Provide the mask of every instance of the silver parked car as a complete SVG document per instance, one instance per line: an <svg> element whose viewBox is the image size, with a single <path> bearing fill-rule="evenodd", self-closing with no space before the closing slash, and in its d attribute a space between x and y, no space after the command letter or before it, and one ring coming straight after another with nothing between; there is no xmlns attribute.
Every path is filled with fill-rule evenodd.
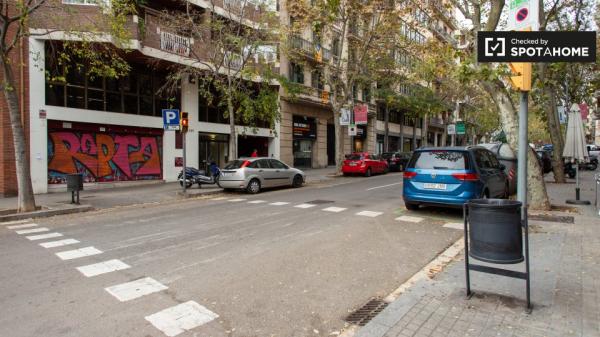
<svg viewBox="0 0 600 337"><path fill-rule="evenodd" d="M225 189L242 189L253 194L260 192L264 188L283 186L301 187L305 181L305 174L300 170L290 167L278 160L270 158L258 157L254 158L242 158L229 162L221 171L219 182L219 186Z"/></svg>
<svg viewBox="0 0 600 337"><path fill-rule="evenodd" d="M487 143L485 144L478 144L478 146L482 146L493 152L501 163L505 166L505 172L508 178L509 186L509 194L512 195L516 193L517 185L517 157L514 151L510 148L509 144L505 143Z"/></svg>

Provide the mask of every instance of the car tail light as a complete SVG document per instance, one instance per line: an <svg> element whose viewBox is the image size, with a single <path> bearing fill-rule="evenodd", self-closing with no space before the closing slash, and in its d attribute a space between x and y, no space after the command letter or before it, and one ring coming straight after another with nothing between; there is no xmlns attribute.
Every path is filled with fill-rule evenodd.
<svg viewBox="0 0 600 337"><path fill-rule="evenodd" d="M243 168L248 166L251 162L247 160L241 165L240 169L241 168Z"/></svg>
<svg viewBox="0 0 600 337"><path fill-rule="evenodd" d="M453 173L452 176L458 180L463 181L478 181L479 179L479 175L476 173Z"/></svg>
<svg viewBox="0 0 600 337"><path fill-rule="evenodd" d="M403 174L403 178L407 179L411 179L417 175L417 172L409 171L405 171Z"/></svg>

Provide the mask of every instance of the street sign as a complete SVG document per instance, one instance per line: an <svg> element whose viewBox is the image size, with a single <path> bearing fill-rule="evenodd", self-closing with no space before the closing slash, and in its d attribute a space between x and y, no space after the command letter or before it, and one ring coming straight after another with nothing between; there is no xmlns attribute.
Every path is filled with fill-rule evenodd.
<svg viewBox="0 0 600 337"><path fill-rule="evenodd" d="M173 131L181 130L180 129L180 114L178 109L162 109L162 113L164 130Z"/></svg>
<svg viewBox="0 0 600 337"><path fill-rule="evenodd" d="M455 135L456 133L456 128L455 124L449 124L447 127L447 131L448 135Z"/></svg>
<svg viewBox="0 0 600 337"><path fill-rule="evenodd" d="M357 126L354 124L350 124L348 128L348 136L357 136L358 131L357 130Z"/></svg>
<svg viewBox="0 0 600 337"><path fill-rule="evenodd" d="M464 135L466 131L465 124L464 122L457 122L456 125L456 134L459 135Z"/></svg>
<svg viewBox="0 0 600 337"><path fill-rule="evenodd" d="M523 30L531 30L535 31L539 30L539 0L510 0L508 6L509 10L507 24L507 30L514 30L518 31Z"/></svg>
<svg viewBox="0 0 600 337"><path fill-rule="evenodd" d="M341 110L340 121L340 125L345 126L346 126L350 125L351 119L351 115L350 110L346 108L342 108Z"/></svg>

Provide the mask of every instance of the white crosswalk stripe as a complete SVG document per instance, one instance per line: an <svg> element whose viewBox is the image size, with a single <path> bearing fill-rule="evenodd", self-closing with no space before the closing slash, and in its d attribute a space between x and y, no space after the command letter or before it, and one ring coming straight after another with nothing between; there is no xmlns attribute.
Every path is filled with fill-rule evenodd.
<svg viewBox="0 0 600 337"><path fill-rule="evenodd" d="M443 224L443 227L448 228L462 230L464 230L464 223L450 222Z"/></svg>
<svg viewBox="0 0 600 337"><path fill-rule="evenodd" d="M62 239L64 240L53 241L40 243L40 247L41 246L45 248L52 248L59 247L67 245L79 243L79 241L74 239Z"/></svg>
<svg viewBox="0 0 600 337"><path fill-rule="evenodd" d="M355 214L359 216L372 217L376 217L384 213L382 212L366 211L362 211Z"/></svg>
<svg viewBox="0 0 600 337"><path fill-rule="evenodd" d="M288 202L274 202L269 204L269 205L278 206L287 205L290 203Z"/></svg>
<svg viewBox="0 0 600 337"><path fill-rule="evenodd" d="M39 225L32 223L28 224L24 224L20 225L8 226L5 228L10 229L18 229L27 228L36 227Z"/></svg>
<svg viewBox="0 0 600 337"><path fill-rule="evenodd" d="M125 283L105 288L106 291L122 302L131 300L153 293L168 289L168 287L153 279L149 277L145 277L140 279Z"/></svg>
<svg viewBox="0 0 600 337"><path fill-rule="evenodd" d="M222 200L226 200L229 198L225 197L216 197L209 200L217 201Z"/></svg>
<svg viewBox="0 0 600 337"><path fill-rule="evenodd" d="M111 272L130 268L130 266L121 261L117 259L106 261L89 265L78 267L77 268L83 275L87 277L91 277Z"/></svg>
<svg viewBox="0 0 600 337"><path fill-rule="evenodd" d="M29 234L42 232L49 231L49 229L45 227L38 227L40 228L36 228L21 230L17 230L16 233L19 234Z"/></svg>
<svg viewBox="0 0 600 337"><path fill-rule="evenodd" d="M27 239L32 241L48 239L52 238L61 237L63 236L63 234L55 232L51 233L50 233L38 235L26 236Z"/></svg>
<svg viewBox="0 0 600 337"><path fill-rule="evenodd" d="M315 206L317 206L313 204L303 203L304 204L299 204L294 206L294 207L304 209L310 208Z"/></svg>
<svg viewBox="0 0 600 337"><path fill-rule="evenodd" d="M347 209L348 208L334 207L326 207L328 208L324 208L323 211L332 212L338 213L343 211Z"/></svg>
<svg viewBox="0 0 600 337"><path fill-rule="evenodd" d="M240 198L237 198L233 199L229 199L226 201L233 202L237 202L246 201L246 199Z"/></svg>
<svg viewBox="0 0 600 337"><path fill-rule="evenodd" d="M172 337L189 330L207 323L219 317L220 316L197 303L193 301L189 301L166 309L151 315L145 317L145 319L167 336Z"/></svg>
<svg viewBox="0 0 600 337"><path fill-rule="evenodd" d="M257 204L264 203L267 201L261 200L254 200L252 201L248 201L249 204Z"/></svg>
<svg viewBox="0 0 600 337"><path fill-rule="evenodd" d="M417 223L423 221L424 219L420 217L407 216L403 215L405 216L401 216L394 219L397 221L400 221Z"/></svg>
<svg viewBox="0 0 600 337"><path fill-rule="evenodd" d="M99 250L92 246L89 247L86 247L78 249L60 252L56 253L57 256L63 260L69 260L83 257L95 255L100 254L103 252Z"/></svg>
<svg viewBox="0 0 600 337"><path fill-rule="evenodd" d="M32 221L31 219L22 219L24 220L20 220L8 221L0 223L0 225L5 226L17 224L21 224L26 223Z"/></svg>

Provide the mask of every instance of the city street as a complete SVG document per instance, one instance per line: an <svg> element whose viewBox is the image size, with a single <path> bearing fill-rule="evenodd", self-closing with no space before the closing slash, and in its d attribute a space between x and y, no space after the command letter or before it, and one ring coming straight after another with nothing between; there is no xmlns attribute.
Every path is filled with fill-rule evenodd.
<svg viewBox="0 0 600 337"><path fill-rule="evenodd" d="M226 193L191 200L107 209L81 214L0 225L1 266L0 287L0 336L7 336L266 336L337 336L345 326L344 317L370 300L387 296L462 235L462 231L450 227L461 219L461 211L425 211L407 213L402 205L402 173L393 173L382 176L333 179L330 183L309 185L302 188L268 191L257 195Z"/></svg>

